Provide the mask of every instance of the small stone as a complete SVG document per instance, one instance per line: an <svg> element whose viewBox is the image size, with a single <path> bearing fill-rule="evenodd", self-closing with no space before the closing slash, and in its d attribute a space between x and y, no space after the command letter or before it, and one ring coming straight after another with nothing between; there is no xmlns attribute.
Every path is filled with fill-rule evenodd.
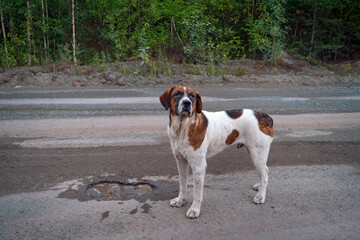
<svg viewBox="0 0 360 240"><path fill-rule="evenodd" d="M125 86L126 84L122 77L120 77L120 79L119 77L115 83L117 85L121 86Z"/></svg>
<svg viewBox="0 0 360 240"><path fill-rule="evenodd" d="M110 192L111 196L115 197L117 199L121 199L121 190L119 185L117 184L112 184L111 186L110 184L109 194Z"/></svg>
<svg viewBox="0 0 360 240"><path fill-rule="evenodd" d="M107 76L109 77L106 78L106 80L111 82L115 82L116 78L116 75L115 74L111 74Z"/></svg>
<svg viewBox="0 0 360 240"><path fill-rule="evenodd" d="M87 195L93 198L98 199L102 197L103 196L102 192L94 188L90 188L92 189L87 190L86 195Z"/></svg>

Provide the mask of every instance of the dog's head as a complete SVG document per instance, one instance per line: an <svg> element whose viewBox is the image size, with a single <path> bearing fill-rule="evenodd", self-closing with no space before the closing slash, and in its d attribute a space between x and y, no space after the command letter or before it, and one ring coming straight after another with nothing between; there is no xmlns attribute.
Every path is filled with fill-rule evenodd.
<svg viewBox="0 0 360 240"><path fill-rule="evenodd" d="M160 101L166 110L170 109L171 114L174 116L184 116L191 117L195 113L201 113L202 109L202 103L201 98L198 92L189 87L181 86L176 86L168 89L165 93L160 96Z"/></svg>

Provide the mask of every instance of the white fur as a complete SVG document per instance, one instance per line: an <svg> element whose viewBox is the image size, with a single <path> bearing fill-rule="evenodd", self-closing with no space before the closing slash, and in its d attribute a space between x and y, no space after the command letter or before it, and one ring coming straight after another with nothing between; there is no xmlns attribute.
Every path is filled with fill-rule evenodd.
<svg viewBox="0 0 360 240"><path fill-rule="evenodd" d="M195 116L188 117L170 116L172 119L172 124L167 128L173 154L176 160L180 178L180 189L178 197L170 201L170 205L176 207L181 207L185 201L188 182L189 165L192 169L193 175L193 203L185 215L189 218L194 218L199 217L203 195L203 190L206 167L206 159L215 155L229 146L225 142L229 134L235 129L239 132L239 136L232 145L243 143L248 149L252 160L260 177L260 182L253 186L258 192L253 201L254 203L259 204L264 203L268 181L268 169L266 164L271 142L272 142L272 137L266 135L259 129L258 122L252 110L244 109L241 117L234 119L230 118L225 111L215 112L202 111L208 120L208 124L204 140L200 148L195 151L189 142L188 131L190 126L195 120Z"/></svg>

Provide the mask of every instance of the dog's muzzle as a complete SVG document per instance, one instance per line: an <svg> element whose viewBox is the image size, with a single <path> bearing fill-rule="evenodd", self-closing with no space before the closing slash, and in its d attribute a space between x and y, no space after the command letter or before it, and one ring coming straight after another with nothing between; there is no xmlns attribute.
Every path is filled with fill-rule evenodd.
<svg viewBox="0 0 360 240"><path fill-rule="evenodd" d="M192 104L190 100L186 97L187 98L184 98L180 101L178 109L179 116L181 115L185 115L190 116L192 112Z"/></svg>

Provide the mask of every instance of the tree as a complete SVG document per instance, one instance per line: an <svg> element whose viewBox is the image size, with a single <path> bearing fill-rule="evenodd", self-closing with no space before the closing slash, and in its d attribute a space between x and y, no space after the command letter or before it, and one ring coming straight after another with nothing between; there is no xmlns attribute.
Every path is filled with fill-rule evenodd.
<svg viewBox="0 0 360 240"><path fill-rule="evenodd" d="M28 65L30 66L32 64L31 51L31 11L30 4L31 6L30 0L27 0L27 25L26 23L27 29L27 35L28 57Z"/></svg>
<svg viewBox="0 0 360 240"><path fill-rule="evenodd" d="M77 65L76 52L76 44L75 27L75 0L72 0L72 22L73 38L73 61L75 66Z"/></svg>
<svg viewBox="0 0 360 240"><path fill-rule="evenodd" d="M7 42L6 32L4 24L3 15L1 4L1 0L0 1L0 7L1 21L2 29L4 40L4 45L5 55L7 67L9 67L8 57Z"/></svg>
<svg viewBox="0 0 360 240"><path fill-rule="evenodd" d="M47 34L47 27L45 23L45 13L44 4L44 0L41 0L42 16L42 22L43 26L42 27L43 41L45 54L46 64L48 64L48 45L46 36ZM47 8L47 4L46 2L46 6Z"/></svg>

